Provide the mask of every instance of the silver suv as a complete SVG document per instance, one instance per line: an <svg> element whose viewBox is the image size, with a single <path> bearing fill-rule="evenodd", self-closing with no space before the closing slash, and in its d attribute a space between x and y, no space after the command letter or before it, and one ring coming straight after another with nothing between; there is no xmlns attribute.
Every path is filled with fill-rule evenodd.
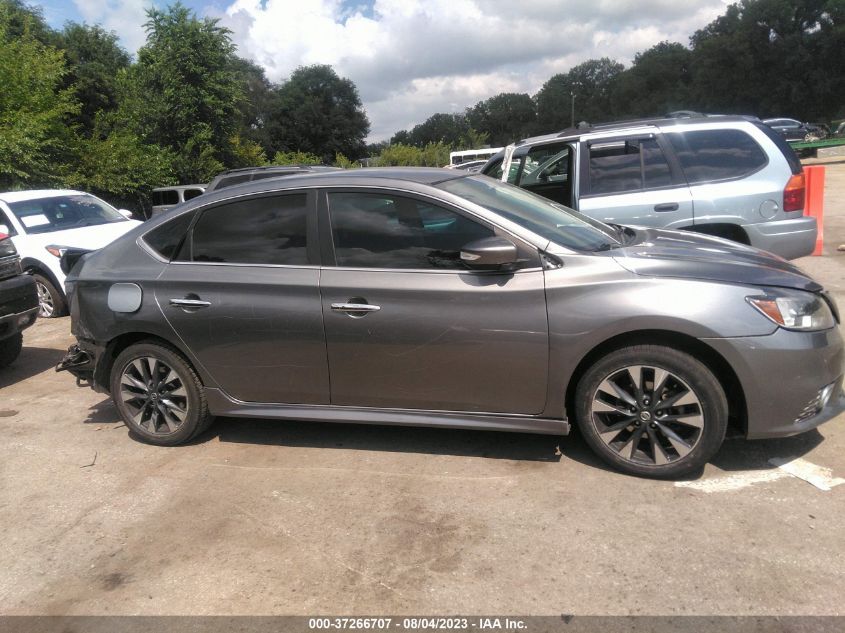
<svg viewBox="0 0 845 633"><path fill-rule="evenodd" d="M482 173L517 185L606 223L696 231L737 241L792 259L810 254L814 249L817 231L815 218L804 216L805 182L801 164L794 152L779 134L753 117L711 116L697 118L648 120L599 125L526 139L508 146L482 169Z"/></svg>

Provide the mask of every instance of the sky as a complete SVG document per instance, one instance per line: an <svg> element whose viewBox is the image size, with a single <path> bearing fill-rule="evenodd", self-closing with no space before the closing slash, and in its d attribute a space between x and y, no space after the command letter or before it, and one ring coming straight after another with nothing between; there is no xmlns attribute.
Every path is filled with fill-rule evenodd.
<svg viewBox="0 0 845 633"><path fill-rule="evenodd" d="M411 128L437 112L458 112L500 92L536 93L548 78L588 59L608 56L629 66L635 54L665 39L687 44L691 34L724 12L728 0L182 0L200 16L216 18L232 32L240 54L263 66L270 81L284 81L297 66L320 63L333 65L337 73L355 82L371 123L370 141L387 140L395 131ZM145 8L169 4L163 0L29 0L42 7L47 21L58 29L68 20L98 24L116 33L125 49L134 54L144 42Z"/></svg>

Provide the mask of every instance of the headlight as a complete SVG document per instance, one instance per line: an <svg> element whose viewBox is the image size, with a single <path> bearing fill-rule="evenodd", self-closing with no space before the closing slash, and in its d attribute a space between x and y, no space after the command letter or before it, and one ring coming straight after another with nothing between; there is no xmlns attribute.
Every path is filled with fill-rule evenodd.
<svg viewBox="0 0 845 633"><path fill-rule="evenodd" d="M833 315L826 301L821 297L812 293L779 289L769 289L766 295L745 297L747 301L761 313L775 323L785 329L807 331L814 331L832 328L836 324Z"/></svg>
<svg viewBox="0 0 845 633"><path fill-rule="evenodd" d="M70 247L63 246L53 245L49 245L45 247L48 252L58 258L62 257L68 249Z"/></svg>

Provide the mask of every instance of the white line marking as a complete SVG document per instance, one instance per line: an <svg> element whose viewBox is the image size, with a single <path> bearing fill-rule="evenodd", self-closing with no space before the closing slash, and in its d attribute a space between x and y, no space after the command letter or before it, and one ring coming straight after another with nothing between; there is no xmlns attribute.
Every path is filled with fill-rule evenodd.
<svg viewBox="0 0 845 633"><path fill-rule="evenodd" d="M742 489L754 484L774 481L791 475L781 470L768 470L766 471L747 471L719 477L694 481L685 481L675 482L675 487L688 488L708 493L724 492Z"/></svg>
<svg viewBox="0 0 845 633"><path fill-rule="evenodd" d="M797 457L772 458L767 461L777 469L760 471L744 471L723 476L693 481L685 481L675 482L675 487L687 488L707 493L724 492L739 490L760 483L771 482L787 477L795 477L807 482L823 491L828 491L837 486L845 483L845 478L834 477L830 468L823 467Z"/></svg>
<svg viewBox="0 0 845 633"><path fill-rule="evenodd" d="M788 457L786 458L773 458L768 460L770 464L778 467L778 469L803 480L823 491L830 491L832 488L845 483L845 478L833 477L831 469L814 464L806 460L795 457Z"/></svg>

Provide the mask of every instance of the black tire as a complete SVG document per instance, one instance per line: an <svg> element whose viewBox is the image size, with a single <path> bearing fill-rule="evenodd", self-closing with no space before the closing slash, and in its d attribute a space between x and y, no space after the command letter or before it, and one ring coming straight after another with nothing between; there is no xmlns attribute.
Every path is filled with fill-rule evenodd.
<svg viewBox="0 0 845 633"><path fill-rule="evenodd" d="M37 273L32 274L38 288L39 300L39 311L38 316L42 318L52 318L64 316L67 312L67 306L64 294L46 277Z"/></svg>
<svg viewBox="0 0 845 633"><path fill-rule="evenodd" d="M0 340L0 368L3 368L9 365L17 359L22 349L22 343L23 339L22 335L19 331L18 333L10 337Z"/></svg>
<svg viewBox="0 0 845 633"><path fill-rule="evenodd" d="M728 419L728 407L724 389L709 368L689 354L659 345L636 345L616 350L598 361L588 369L579 382L575 394L576 419L585 441L604 462L625 473L654 478L677 478L702 469L718 450L724 440Z"/></svg>
<svg viewBox="0 0 845 633"><path fill-rule="evenodd" d="M143 341L127 348L117 356L113 364L110 379L112 398L123 420L131 431L144 442L161 446L175 446L188 441L205 431L214 420L209 412L201 380L189 362L173 347L157 341ZM173 371L177 377L164 382L168 376L166 370ZM185 412L184 419L179 420L177 416L182 408ZM150 380L145 380L144 367Z"/></svg>

